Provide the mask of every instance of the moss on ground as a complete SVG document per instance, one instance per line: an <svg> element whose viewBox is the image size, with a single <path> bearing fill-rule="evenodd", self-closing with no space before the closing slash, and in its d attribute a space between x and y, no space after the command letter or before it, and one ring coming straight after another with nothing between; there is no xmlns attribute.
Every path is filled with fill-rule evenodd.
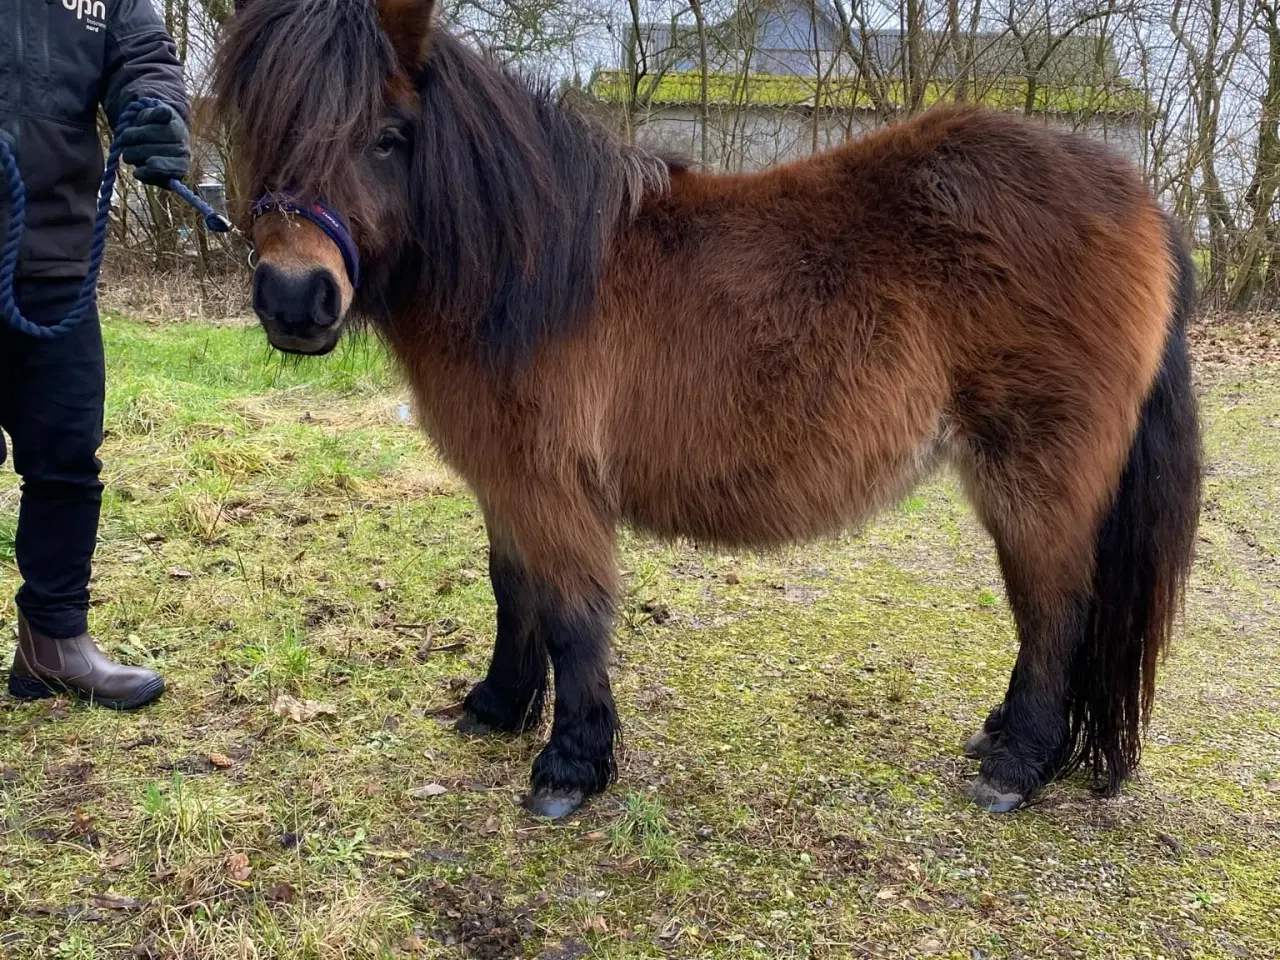
<svg viewBox="0 0 1280 960"><path fill-rule="evenodd" d="M1079 779L1053 785L1034 808L1004 819L980 814L962 796L973 769L958 748L1001 694L1014 656L1013 631L990 548L950 479L935 480L864 532L766 557L701 553L628 535L621 550L627 585L613 671L626 733L619 785L564 825L531 821L517 803L538 740L459 740L444 713L485 666L493 627L482 524L473 502L406 419L394 375L374 344L358 342L327 361L292 363L270 353L256 329L142 325L115 318L106 325L112 382L105 454L108 487L92 624L112 652L164 670L171 690L153 710L122 717L64 702L22 704L0 696L0 956L70 960L127 956L200 958L585 957L944 957L951 958L1274 957L1280 937L1280 572L1280 369L1221 367L1203 390L1211 470L1201 550L1184 631L1164 672L1142 775L1116 800L1096 801ZM15 481L0 475L0 614L11 629ZM272 711L281 694L326 706L301 723Z"/></svg>

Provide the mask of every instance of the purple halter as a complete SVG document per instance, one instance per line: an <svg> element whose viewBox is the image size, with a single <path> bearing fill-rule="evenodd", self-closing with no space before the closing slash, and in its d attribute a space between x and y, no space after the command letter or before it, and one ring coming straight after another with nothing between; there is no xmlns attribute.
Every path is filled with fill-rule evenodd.
<svg viewBox="0 0 1280 960"><path fill-rule="evenodd" d="M318 201L308 206L301 205L287 194L269 194L254 202L250 215L255 219L267 213L277 212L299 216L317 226L337 247L342 257L347 274L353 289L358 288L360 281L360 260L358 251L345 220L322 202Z"/></svg>

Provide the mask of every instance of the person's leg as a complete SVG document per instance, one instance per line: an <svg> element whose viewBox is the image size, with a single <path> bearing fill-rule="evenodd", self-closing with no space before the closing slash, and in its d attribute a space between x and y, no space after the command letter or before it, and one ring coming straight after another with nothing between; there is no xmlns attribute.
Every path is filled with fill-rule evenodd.
<svg viewBox="0 0 1280 960"><path fill-rule="evenodd" d="M14 468L23 480L15 554L23 581L17 597L20 619L20 644L9 684L18 696L42 696L58 688L117 707L139 706L159 695L164 683L153 672L115 665L102 656L88 636L89 581L97 534L102 492L97 452L102 440L105 370L100 326L96 315L65 336L47 341L7 334L9 372L7 426L13 448ZM68 313L79 292L79 281L24 281L18 288L18 302L26 318L48 326Z"/></svg>
<svg viewBox="0 0 1280 960"><path fill-rule="evenodd" d="M34 630L60 639L87 632L88 586L96 540L102 492L97 454L102 438L105 373L101 331L95 316L69 334L54 340L11 338L10 347L14 349L9 432L13 443L14 467L23 480L17 539L17 558L23 581L17 604ZM39 325L55 322L68 312L79 291L77 281L28 281L19 285L19 305L26 317Z"/></svg>

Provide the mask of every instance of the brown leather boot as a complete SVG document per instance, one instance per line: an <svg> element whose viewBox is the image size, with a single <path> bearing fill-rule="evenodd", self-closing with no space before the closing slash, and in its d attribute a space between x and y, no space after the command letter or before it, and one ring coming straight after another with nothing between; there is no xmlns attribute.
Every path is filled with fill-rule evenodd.
<svg viewBox="0 0 1280 960"><path fill-rule="evenodd" d="M8 684L10 694L19 699L39 699L67 693L111 709L128 710L143 706L158 698L165 690L164 679L152 670L118 664L108 659L99 649L88 633L66 639L53 639L32 630L23 615L19 614L18 642Z"/></svg>

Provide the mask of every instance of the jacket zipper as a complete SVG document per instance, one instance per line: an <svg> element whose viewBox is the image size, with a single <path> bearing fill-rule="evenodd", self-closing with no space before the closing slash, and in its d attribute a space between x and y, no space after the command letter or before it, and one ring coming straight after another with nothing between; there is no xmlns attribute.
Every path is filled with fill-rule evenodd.
<svg viewBox="0 0 1280 960"><path fill-rule="evenodd" d="M50 84L52 78L49 35L52 27L51 9L53 0L45 0L44 9L43 52L43 58L42 65L46 87Z"/></svg>
<svg viewBox="0 0 1280 960"><path fill-rule="evenodd" d="M22 90L25 78L24 63L26 56L23 31L23 22L25 18L24 0L18 0L17 4L18 12L16 23L16 39L17 47L15 60L17 65L19 78L18 91L19 112L21 112Z"/></svg>

